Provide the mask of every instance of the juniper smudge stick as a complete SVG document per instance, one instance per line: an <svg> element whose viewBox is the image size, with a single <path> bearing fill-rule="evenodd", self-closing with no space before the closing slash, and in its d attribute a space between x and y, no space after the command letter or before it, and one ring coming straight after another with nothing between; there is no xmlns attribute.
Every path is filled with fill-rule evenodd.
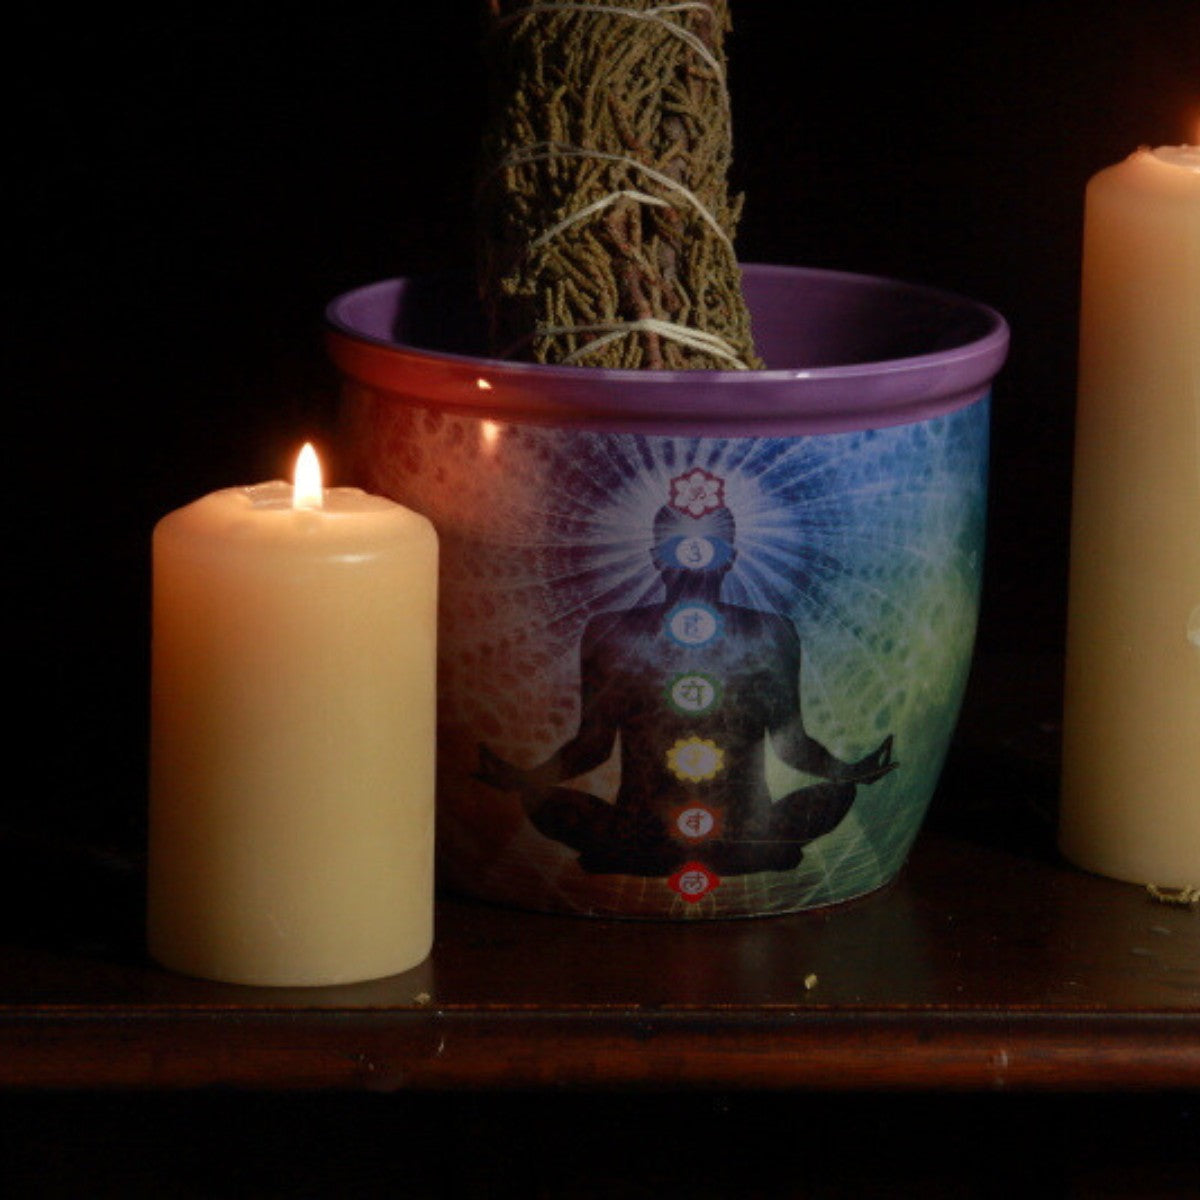
<svg viewBox="0 0 1200 1200"><path fill-rule="evenodd" d="M733 369L757 367L733 240L741 201L728 196L731 132L723 40L730 24L726 0L487 0L489 26L486 45L492 94L479 194L480 290L495 355L540 362L616 368Z"/></svg>

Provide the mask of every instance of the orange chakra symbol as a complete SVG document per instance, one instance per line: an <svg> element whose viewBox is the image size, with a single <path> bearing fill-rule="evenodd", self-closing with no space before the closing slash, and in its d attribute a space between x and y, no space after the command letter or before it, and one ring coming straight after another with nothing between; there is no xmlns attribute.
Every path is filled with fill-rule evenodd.
<svg viewBox="0 0 1200 1200"><path fill-rule="evenodd" d="M692 804L677 809L671 814L670 827L675 834L690 842L700 841L713 836L719 832L720 819L718 814L703 805Z"/></svg>
<svg viewBox="0 0 1200 1200"><path fill-rule="evenodd" d="M725 751L711 740L694 737L677 740L667 753L667 766L676 777L687 782L701 782L713 779L724 766Z"/></svg>

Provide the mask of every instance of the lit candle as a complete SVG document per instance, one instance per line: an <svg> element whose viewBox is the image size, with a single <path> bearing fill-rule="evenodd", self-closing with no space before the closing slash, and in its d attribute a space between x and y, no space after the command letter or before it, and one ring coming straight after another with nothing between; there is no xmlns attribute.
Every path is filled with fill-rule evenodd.
<svg viewBox="0 0 1200 1200"><path fill-rule="evenodd" d="M1144 884L1184 887L1200 883L1200 145L1140 150L1089 181L1086 202L1064 730L1060 846L1070 861L1102 875Z"/></svg>
<svg viewBox="0 0 1200 1200"><path fill-rule="evenodd" d="M153 537L152 719L148 885L149 952L163 965L191 975L250 984L307 986L377 978L411 968L427 956L432 942L437 538L428 520L386 499L349 488L323 489L315 454L306 446L294 486L281 481L218 491L162 518Z"/></svg>

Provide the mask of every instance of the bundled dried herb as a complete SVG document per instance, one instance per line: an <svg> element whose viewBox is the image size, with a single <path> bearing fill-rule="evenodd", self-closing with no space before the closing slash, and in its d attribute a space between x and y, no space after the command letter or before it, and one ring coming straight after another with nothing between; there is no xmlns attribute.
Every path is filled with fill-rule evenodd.
<svg viewBox="0 0 1200 1200"><path fill-rule="evenodd" d="M493 354L539 362L616 368L731 369L757 367L733 242L740 202L727 194L732 134L723 39L730 25L726 0L668 3L640 0L488 0L487 56L491 98L480 191L480 293L489 324Z"/></svg>

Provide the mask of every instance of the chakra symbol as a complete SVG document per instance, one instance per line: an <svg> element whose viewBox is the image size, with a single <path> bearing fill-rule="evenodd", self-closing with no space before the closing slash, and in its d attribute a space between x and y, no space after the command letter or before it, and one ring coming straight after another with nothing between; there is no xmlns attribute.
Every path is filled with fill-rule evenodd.
<svg viewBox="0 0 1200 1200"><path fill-rule="evenodd" d="M688 537L680 540L675 548L675 557L679 566L691 570L701 570L710 565L715 557L716 550L712 541L705 537Z"/></svg>
<svg viewBox="0 0 1200 1200"><path fill-rule="evenodd" d="M727 567L732 563L734 552L731 544L721 537L698 534L685 537L679 536L664 540L655 551L656 558L663 566L690 571L712 571Z"/></svg>
<svg viewBox="0 0 1200 1200"><path fill-rule="evenodd" d="M702 863L690 862L681 867L668 881L669 886L674 890L687 902L696 903L720 885L720 878Z"/></svg>
<svg viewBox="0 0 1200 1200"><path fill-rule="evenodd" d="M717 746L711 739L691 738L677 740L667 753L667 766L676 777L687 782L701 782L713 779L724 766L724 750Z"/></svg>
<svg viewBox="0 0 1200 1200"><path fill-rule="evenodd" d="M717 816L710 810L702 806L684 807L673 814L673 824L676 831L684 838L691 841L698 841L710 836L717 827Z"/></svg>
<svg viewBox="0 0 1200 1200"><path fill-rule="evenodd" d="M724 479L696 466L689 472L671 479L671 506L694 517L701 517L707 512L724 506Z"/></svg>
<svg viewBox="0 0 1200 1200"><path fill-rule="evenodd" d="M667 615L666 626L668 634L679 644L690 647L696 647L705 645L714 639L720 631L721 619L719 613L707 604L696 602L680 604Z"/></svg>
<svg viewBox="0 0 1200 1200"><path fill-rule="evenodd" d="M678 712L685 715L694 715L706 712L716 705L720 697L720 689L716 680L710 676L703 673L696 672L676 675L667 686L667 700L669 705Z"/></svg>

